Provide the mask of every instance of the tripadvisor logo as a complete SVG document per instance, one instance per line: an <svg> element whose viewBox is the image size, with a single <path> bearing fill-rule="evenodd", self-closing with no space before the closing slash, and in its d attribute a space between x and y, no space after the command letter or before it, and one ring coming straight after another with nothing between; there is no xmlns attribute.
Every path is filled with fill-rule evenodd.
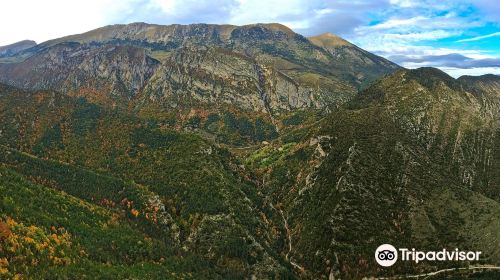
<svg viewBox="0 0 500 280"><path fill-rule="evenodd" d="M413 261L416 263L423 261L478 261L482 252L478 251L461 251L457 249L450 251L444 249L440 251L420 251L413 249L401 248L397 249L393 246L389 244L383 244L378 247L375 252L375 259L379 265L386 267L394 265L398 259L398 255L401 261Z"/></svg>
<svg viewBox="0 0 500 280"><path fill-rule="evenodd" d="M375 259L379 265L386 267L392 266L397 260L398 258L398 253L395 247L389 244L383 244L378 247L375 253Z"/></svg>

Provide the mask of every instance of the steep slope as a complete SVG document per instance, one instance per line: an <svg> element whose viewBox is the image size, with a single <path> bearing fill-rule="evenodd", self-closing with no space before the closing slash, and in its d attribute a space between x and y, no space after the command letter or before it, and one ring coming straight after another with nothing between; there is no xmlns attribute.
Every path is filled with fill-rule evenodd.
<svg viewBox="0 0 500 280"><path fill-rule="evenodd" d="M283 245L281 241L283 230L277 221L280 217L272 208L262 203L263 199L251 182L245 179L235 161L227 151L196 135L162 128L116 109L109 109L87 102L83 99L52 92L24 92L5 86L5 91L0 94L0 143L57 162L40 160L8 149L1 152L0 161L22 174L50 187L63 190L67 193L89 202L112 207L126 205L126 213L143 226L146 231L160 240L162 244L175 252L175 256L188 254L209 264L224 277L235 278L251 275L258 277L292 277L289 266L278 253ZM132 180L138 184L124 183L112 176L128 181ZM100 172L96 173L80 170L86 168Z"/></svg>
<svg viewBox="0 0 500 280"><path fill-rule="evenodd" d="M320 45L323 49L315 47L317 41L328 42L323 38L335 36L330 34L325 34L307 39L283 25L277 23L267 24L254 24L242 26L198 24L186 25L172 25L166 26L141 23L134 23L127 25L116 25L108 26L84 33L50 41L40 44L40 48L51 46L63 42L96 43L109 43L130 44L143 46L156 50L169 50L185 46L215 46L236 51L251 57L270 56L272 61L277 64L280 70L288 70L287 66L279 64L293 63L297 66L307 66L317 70L326 65L319 73L333 73L343 80L345 76L356 76L361 74L350 71L343 65L337 63L338 59L331 56L334 45ZM350 51L356 51L356 56L345 57L343 62L350 62L349 58L355 58L359 64L364 63L368 66L374 62L378 63L377 73L381 72L388 73L398 68L395 64L362 50L340 38L337 41L343 41ZM358 68L356 71L373 75L370 70ZM354 84L364 81L365 77L359 77ZM353 84L351 80L347 84Z"/></svg>
<svg viewBox="0 0 500 280"><path fill-rule="evenodd" d="M462 248L482 251L485 255L483 262L498 264L500 260L498 243L500 224L500 200L498 186L500 136L498 122L498 114L490 115L491 107L482 103L478 93L470 92L462 83L435 69L423 69L399 71L383 79L364 91L347 106L331 114L321 121L291 132L273 145L258 150L247 157L246 166L256 171L262 190L281 211L289 229L288 241L288 258L311 273L313 278L324 277L360 278L372 275L400 275L422 272L459 264L435 263L401 264L382 271L373 259L373 252L380 244L389 243L399 247L421 248L431 250Z"/></svg>
<svg viewBox="0 0 500 280"><path fill-rule="evenodd" d="M89 201L85 201L52 188L51 177L34 179L34 174L29 173L25 176L13 170L11 166L0 163L0 190L2 194L0 221L0 235L2 246L0 252L0 274L3 279L27 278L31 279L68 278L88 279L153 277L159 278L167 274L171 279L211 279L218 278L213 267L198 258L190 256L180 257L173 254L172 249L166 246L160 235L155 236L143 228L134 215L128 213L129 209L120 204L116 207L109 204L97 205ZM104 179L96 176L94 181L102 184L109 183L109 178ZM17 152L1 149L2 156L7 151L12 155ZM52 164L52 171L63 170ZM67 181L64 188L75 186ZM23 155L18 155L17 159L22 160ZM43 170L43 163L38 166ZM28 158L24 163L30 162ZM187 271L184 267L190 267Z"/></svg>
<svg viewBox="0 0 500 280"><path fill-rule="evenodd" d="M462 76L457 80L460 82L467 84L472 87L475 87L483 91L485 91L497 96L499 95L498 93L498 89L500 89L500 76L491 74L486 74L488 75L476 76ZM493 93L496 92L496 94Z"/></svg>
<svg viewBox="0 0 500 280"><path fill-rule="evenodd" d="M168 59L164 59L159 69L151 79L144 91L145 96L149 102L163 99L164 106L169 107L182 106L180 99L191 98L198 101L213 104L230 104L242 109L258 111L272 114L276 112L305 108L324 108L331 105L344 103L352 97L348 94L329 94L337 90L336 85L326 81L318 88L314 90L309 86L299 83L272 67L267 67L248 57L242 56L236 53L220 49L212 49L202 50L185 48L172 53ZM173 96L177 100L172 100Z"/></svg>
<svg viewBox="0 0 500 280"><path fill-rule="evenodd" d="M405 130L418 140L421 145L431 152L444 153L444 164L449 166L463 182L473 188L489 189L493 192L499 182L493 182L488 174L494 174L492 165L496 156L498 144L498 112L500 104L493 102L496 94L492 91L484 91L478 88L474 91L441 71L433 68L421 68L409 72L401 71L371 87L364 96L364 100L377 96L393 119Z"/></svg>
<svg viewBox="0 0 500 280"><path fill-rule="evenodd" d="M3 73L2 80L9 84L17 87L36 90L43 89L56 89L63 92L67 92L71 90L91 88L102 93L103 97L118 95L127 99L135 95L143 87L158 65L157 61L149 57L143 49L132 47L111 46L96 48L92 48L73 43L64 43L43 51L18 64L1 64L0 68Z"/></svg>
<svg viewBox="0 0 500 280"><path fill-rule="evenodd" d="M210 103L198 100L203 92L197 97L183 96L177 92L186 92L182 88L174 87L170 93L165 96L161 95L151 86L127 103L128 98L121 95L120 86L124 84L141 83L141 78L134 80L131 76L120 75L126 71L110 64L106 71L116 71L117 78L98 79L102 91L86 87L69 91L66 95L77 97L110 110L129 111L129 114L139 117L145 122L152 123L162 127L180 131L187 130L200 133L206 137L215 139L219 142L235 145L244 145L276 138L277 130L271 117L266 113L256 112L252 109L244 110L232 104L234 96L227 96L229 104L215 100ZM12 110L8 111L7 108L19 106L23 102L27 102L33 106L38 106L37 102L45 101L44 112L65 111L65 106L74 107L72 104L64 103L63 95L52 92L38 93L38 98L24 99L24 95L33 96L33 92L25 92L19 91L15 94L3 94L9 92L17 92L7 87L0 85L5 92L0 92L0 107L6 108L4 113L11 113L10 117L15 117ZM131 73L134 68L134 60L129 57L128 59ZM73 81L80 81L87 85L86 79L79 79L77 75ZM48 75L46 79L58 79L57 76ZM93 112L83 112L83 119ZM63 68L69 68L68 64L59 64ZM155 76L155 79L165 79L168 77ZM174 73L165 73L170 76L179 77ZM21 118L24 112L20 112L17 118ZM199 84L194 76L191 80ZM118 91L109 91L115 87ZM79 71L84 74L89 72ZM251 95L245 98L251 99ZM31 126L25 129L33 129ZM246 93L241 90L242 95ZM223 99L222 92L220 99Z"/></svg>
<svg viewBox="0 0 500 280"><path fill-rule="evenodd" d="M485 109L493 116L498 116L500 108L500 76L496 75L485 75L481 76L463 76L458 79L464 86L466 88L474 94L475 94L482 104Z"/></svg>
<svg viewBox="0 0 500 280"><path fill-rule="evenodd" d="M331 33L325 33L320 35L307 38L312 42L312 43L328 52L332 58L331 64L336 65L339 69L340 73L356 73L353 77L356 83L362 87L366 87L373 81L381 77L390 72L386 69L397 69L397 67L391 62L383 58L370 53Z"/></svg>
<svg viewBox="0 0 500 280"><path fill-rule="evenodd" d="M352 98L359 87L382 75L397 70L397 66L388 62L377 64L377 72L368 66L374 63L376 56L356 48L356 56L345 56L339 60L327 49L318 47L302 36L279 24L260 24L240 26L196 24L187 26L179 25L164 26L137 23L126 25L112 25L88 32L45 42L9 58L16 62L0 64L1 82L27 89L51 89L65 92L89 88L105 95L110 93L130 97L138 95L144 85L148 85L150 89L155 89L155 95L163 96L175 93L182 98L210 101L230 102L228 95L232 96L244 109L251 108L271 114L281 110L336 107ZM347 64L357 65L346 69ZM231 69L234 62L237 69ZM150 82L153 73L156 78ZM378 57L377 62L383 61Z"/></svg>

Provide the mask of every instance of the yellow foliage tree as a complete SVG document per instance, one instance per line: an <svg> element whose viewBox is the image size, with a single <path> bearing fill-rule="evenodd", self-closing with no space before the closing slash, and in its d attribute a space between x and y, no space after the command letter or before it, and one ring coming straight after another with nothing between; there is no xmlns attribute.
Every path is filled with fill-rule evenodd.
<svg viewBox="0 0 500 280"><path fill-rule="evenodd" d="M60 230L51 234L45 230L34 225L26 226L9 217L7 217L5 222L0 221L0 240L1 244L0 249L0 279L14 279L25 274L30 267L41 265L68 265L74 261L68 256L71 249L71 236L67 233Z"/></svg>

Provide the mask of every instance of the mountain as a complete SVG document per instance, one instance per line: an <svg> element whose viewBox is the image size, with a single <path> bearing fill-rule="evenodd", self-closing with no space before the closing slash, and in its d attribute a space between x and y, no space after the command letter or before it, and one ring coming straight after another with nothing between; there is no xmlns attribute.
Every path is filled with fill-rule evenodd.
<svg viewBox="0 0 500 280"><path fill-rule="evenodd" d="M362 88L369 85L369 83L381 77L390 72L386 69L397 69L393 63L381 57L375 55L366 51L331 33L325 33L317 36L309 37L309 39L312 43L328 52L332 58L332 63L336 65L342 73L357 73L353 75Z"/></svg>
<svg viewBox="0 0 500 280"><path fill-rule="evenodd" d="M24 41L16 42L16 43L4 46L0 46L0 57L6 57L15 55L19 53L20 52L33 47L37 45L35 41L27 40L22 40Z"/></svg>
<svg viewBox="0 0 500 280"><path fill-rule="evenodd" d="M285 215L289 230L289 243L288 258L316 275L356 279L369 275L400 274L416 274L434 269L435 263L400 266L382 270L372 262L373 251L382 243L394 244L398 247L409 247L436 250L444 248L476 248L485 254L484 262L499 263L500 249L498 245L500 222L497 217L500 213L499 179L500 139L498 117L498 103L484 102L483 96L497 91L483 84L471 83L464 78L456 80L437 69L423 68L414 70L401 70L382 79L361 93L347 105L314 124L305 126L282 137L271 146L261 148L249 155L245 164L256 172L260 187Z"/></svg>
<svg viewBox="0 0 500 280"><path fill-rule="evenodd" d="M187 99L209 103L215 102L234 104L240 108L261 111L273 114L283 110L306 108L323 108L340 105L353 97L360 86L395 70L398 66L357 48L354 56L337 57L327 49L319 47L304 37L279 24L260 24L241 26L197 24L193 25L174 25L166 26L135 23L133 24L108 26L82 34L65 37L43 43L9 59L18 62L0 64L1 82L25 89L53 89L65 92L77 91L88 88L104 91L111 95L122 95L129 99L137 98L141 104L149 100L171 104L172 100ZM377 73L371 73L369 64L378 64ZM345 68L346 64L354 64L353 68Z"/></svg>
<svg viewBox="0 0 500 280"><path fill-rule="evenodd" d="M281 128L280 121L292 110L315 110L319 112L328 112L352 99L359 88L365 86L375 79L396 70L398 66L353 46L356 55L338 58L325 48L319 47L304 37L279 24L258 24L242 26L197 24L164 26L135 23L127 25L111 25L81 34L48 41L9 57L0 59L0 82L26 90L54 90L72 96L84 97L104 106L118 107L133 111L144 117L165 125L198 130L222 143L246 145L274 139ZM372 72L370 64L378 64L377 72Z"/></svg>
<svg viewBox="0 0 500 280"><path fill-rule="evenodd" d="M455 79L435 68L403 69L330 33L306 38L279 24L256 24L244 26L195 24L166 26L137 23L108 26L85 33L48 41L0 59L0 245L0 278L68 279L355 279L412 275L468 265L460 262L399 263L384 270L373 260L373 252L381 244L437 250L457 248L484 252L480 262L472 265L500 265L500 211L500 169L499 76L490 75ZM495 271L450 271L448 277L499 278Z"/></svg>
<svg viewBox="0 0 500 280"><path fill-rule="evenodd" d="M95 270L106 264L109 270L119 270L121 266L148 264L153 274L168 270L178 273L186 269L203 279L237 279L249 275L264 278L292 276L287 264L276 252L281 246L282 227L275 212L263 202L263 198L245 177L230 153L195 134L163 129L124 112L112 110L90 103L80 97L71 97L55 92L27 92L4 86L0 93L0 164L9 175L1 184L9 195L0 205L4 222L10 219L39 227L47 233L54 226L75 237L75 250L85 250L85 254L75 255L68 263L76 266L63 267L64 271L55 275L67 275L69 269L79 279L82 272L74 271L81 262ZM40 222L32 212L51 213L57 202L44 204L37 202L34 209L22 207L18 192L34 188L29 184L36 184L39 189L49 190L64 197L57 200L69 200L73 203L60 210L69 212L55 214L54 220L47 216ZM87 213L93 224L80 224L75 213L81 210L71 205L83 202L106 210L104 221L96 220L97 214ZM16 272L25 274L34 273L25 261L13 262L17 255L0 253L0 258L7 257ZM161 264L171 260L175 270ZM133 229L113 229L121 224ZM125 275L138 275L131 271L124 271ZM95 271L87 277L98 277ZM24 201L34 200L28 197Z"/></svg>
<svg viewBox="0 0 500 280"><path fill-rule="evenodd" d="M500 75L491 75L475 76L462 76L457 80L461 82L477 96L480 98L485 107L489 108L492 115L498 115L499 111L498 110L500 102Z"/></svg>

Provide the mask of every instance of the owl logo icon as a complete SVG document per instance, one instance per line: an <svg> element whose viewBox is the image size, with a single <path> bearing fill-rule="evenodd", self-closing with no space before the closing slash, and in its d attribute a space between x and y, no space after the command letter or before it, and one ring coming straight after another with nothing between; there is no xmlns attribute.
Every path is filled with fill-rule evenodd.
<svg viewBox="0 0 500 280"><path fill-rule="evenodd" d="M378 247L375 252L375 259L379 265L386 267L390 267L396 263L398 257L397 250L395 247L389 244L383 244Z"/></svg>

